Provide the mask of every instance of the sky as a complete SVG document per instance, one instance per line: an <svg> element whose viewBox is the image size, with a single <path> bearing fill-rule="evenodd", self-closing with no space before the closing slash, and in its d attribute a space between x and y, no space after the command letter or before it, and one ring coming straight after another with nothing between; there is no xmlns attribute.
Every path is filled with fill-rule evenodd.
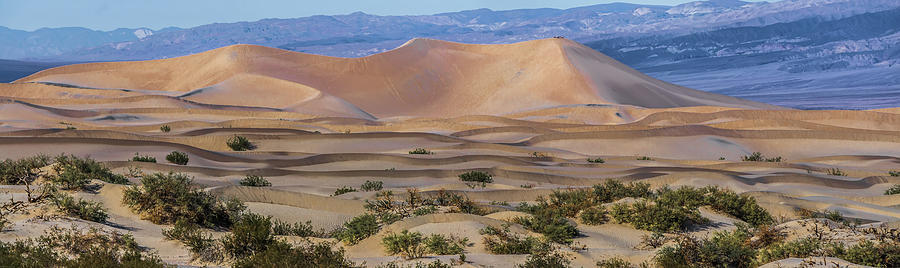
<svg viewBox="0 0 900 268"><path fill-rule="evenodd" d="M349 14L358 11L379 15L419 15L485 8L500 10L531 8L567 8L614 2L628 2L642 4L665 5L675 5L689 1L685 0L425 0L0 0L0 26L29 31L45 27L82 27L106 31L118 28L135 28L144 27L156 29L172 26L186 28L218 22L223 23L243 21L254 21L266 18L292 18L319 15Z"/></svg>

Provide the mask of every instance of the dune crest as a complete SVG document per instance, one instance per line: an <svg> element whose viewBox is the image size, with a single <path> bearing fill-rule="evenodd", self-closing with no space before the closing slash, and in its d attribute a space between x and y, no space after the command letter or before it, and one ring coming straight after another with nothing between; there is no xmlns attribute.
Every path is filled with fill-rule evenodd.
<svg viewBox="0 0 900 268"><path fill-rule="evenodd" d="M355 115L363 119L369 114L376 117L407 116L454 116L474 114L500 115L532 109L568 105L591 104L618 104L652 108L699 106L718 106L751 109L774 109L778 107L690 89L666 83L642 74L598 52L575 42L564 39L547 39L500 45L473 45L426 39L413 39L392 51L361 58L337 58L300 53L252 45L234 45L183 57L146 61L78 64L49 69L21 79L15 82L50 82L92 88L184 92L187 99L210 104L283 108L338 106L321 115ZM322 93L322 105L302 104L314 92ZM203 94L214 88L217 93Z"/></svg>

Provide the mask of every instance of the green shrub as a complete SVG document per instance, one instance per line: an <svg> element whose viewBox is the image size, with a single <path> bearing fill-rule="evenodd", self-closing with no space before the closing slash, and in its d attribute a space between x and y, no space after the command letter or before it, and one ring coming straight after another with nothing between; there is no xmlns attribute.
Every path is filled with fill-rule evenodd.
<svg viewBox="0 0 900 268"><path fill-rule="evenodd" d="M599 158L588 158L587 161L591 163L605 163L605 160L601 158L597 157Z"/></svg>
<svg viewBox="0 0 900 268"><path fill-rule="evenodd" d="M817 252L821 252L826 247L826 243L818 239L811 237L807 237L787 242L775 244L760 250L758 254L759 263L767 263L788 258L804 258L816 255Z"/></svg>
<svg viewBox="0 0 900 268"><path fill-rule="evenodd" d="M367 192L374 191L381 191L383 188L383 182L381 181L371 181L367 180L366 182L362 184L361 189L362 190Z"/></svg>
<svg viewBox="0 0 900 268"><path fill-rule="evenodd" d="M88 201L80 198L76 201L72 196L62 193L58 193L53 197L53 202L60 211L70 216L77 217L81 219L101 223L107 222L108 214L99 202Z"/></svg>
<svg viewBox="0 0 900 268"><path fill-rule="evenodd" d="M885 191L885 195L893 195L900 194L900 184L896 184L892 186L892 187Z"/></svg>
<svg viewBox="0 0 900 268"><path fill-rule="evenodd" d="M184 174L174 173L163 174L157 173L142 177L140 186L133 186L125 189L122 202L145 219L157 224L173 224L180 220L208 227L217 226L230 226L246 207L239 202L235 201L226 202L218 199L207 192L192 188L192 179Z"/></svg>
<svg viewBox="0 0 900 268"><path fill-rule="evenodd" d="M742 161L749 162L781 162L784 160L781 156L769 158L767 158L759 152L755 152L751 154L744 156L741 157Z"/></svg>
<svg viewBox="0 0 900 268"><path fill-rule="evenodd" d="M848 176L847 173L842 170L838 168L830 168L825 171L826 174L836 176Z"/></svg>
<svg viewBox="0 0 900 268"><path fill-rule="evenodd" d="M843 254L839 254L840 258L852 263L857 264L876 267L900 267L900 245L896 241L890 242L881 242L876 244L871 241L861 241L861 242L842 251Z"/></svg>
<svg viewBox="0 0 900 268"><path fill-rule="evenodd" d="M172 152L166 156L166 160L172 163L179 165L185 165L188 163L189 159L187 154L182 152L174 151Z"/></svg>
<svg viewBox="0 0 900 268"><path fill-rule="evenodd" d="M94 228L84 231L73 228L67 229L53 226L41 236L35 239L20 240L15 242L0 242L0 266L7 267L162 267L175 267L164 264L157 256L144 253L131 236L113 232L109 232Z"/></svg>
<svg viewBox="0 0 900 268"><path fill-rule="evenodd" d="M646 156L641 156L637 158L637 160L646 161L650 161L654 160L650 157Z"/></svg>
<svg viewBox="0 0 900 268"><path fill-rule="evenodd" d="M690 208L682 207L666 204L654 204L643 201L640 201L630 205L626 204L618 204L612 207L612 215L619 223L628 223L632 225L637 229L655 232L673 232L682 231L695 224L703 224L708 222L708 219L703 218L696 208Z"/></svg>
<svg viewBox="0 0 900 268"><path fill-rule="evenodd" d="M51 164L51 158L45 155L38 155L16 160L7 159L1 162L0 163L0 183L10 185L30 184L31 183L42 175L42 173L39 169Z"/></svg>
<svg viewBox="0 0 900 268"><path fill-rule="evenodd" d="M304 223L289 223L278 220L272 220L272 230L275 235L288 236L311 237L325 237L325 234L323 230L316 231L311 224L311 220Z"/></svg>
<svg viewBox="0 0 900 268"><path fill-rule="evenodd" d="M166 132L166 133L171 131L171 127L168 125L164 125L160 127L160 129L162 132Z"/></svg>
<svg viewBox="0 0 900 268"><path fill-rule="evenodd" d="M742 230L716 232L710 239L700 239L687 235L680 235L676 240L677 244L672 246L665 247L658 251L655 257L657 264L662 267L753 267L757 252L751 247L749 242L752 236L748 233Z"/></svg>
<svg viewBox="0 0 900 268"><path fill-rule="evenodd" d="M483 236L483 242L485 249L493 254L527 254L541 247L545 242L537 238L529 236L521 236L510 232L508 224L505 224L500 228L492 226L487 226L479 231Z"/></svg>
<svg viewBox="0 0 900 268"><path fill-rule="evenodd" d="M291 268L315 268L319 267L340 268L359 267L347 259L343 249L333 250L333 244L328 242L316 243L307 243L294 247L282 242L276 242L265 249L264 251L256 253L248 258L241 259L236 261L233 267L238 268L255 268L259 267L268 268L280 268L284 267Z"/></svg>
<svg viewBox="0 0 900 268"><path fill-rule="evenodd" d="M598 207L592 207L582 211L580 215L581 222L590 225L600 225L606 223L608 220L607 213L606 209Z"/></svg>
<svg viewBox="0 0 900 268"><path fill-rule="evenodd" d="M229 257L236 260L248 257L256 253L265 251L268 247L276 242L272 228L271 217L262 216L257 214L250 213L240 218L232 227L231 233L224 236L221 240L225 254Z"/></svg>
<svg viewBox="0 0 900 268"><path fill-rule="evenodd" d="M464 182L475 183L480 183L481 187L485 187L487 183L493 183L493 178L491 174L485 172L477 171L471 171L459 175L460 180Z"/></svg>
<svg viewBox="0 0 900 268"><path fill-rule="evenodd" d="M161 232L167 240L180 241L192 254L192 260L201 260L207 262L220 262L225 258L220 244L210 235L203 232L196 224L181 220L170 229L165 229Z"/></svg>
<svg viewBox="0 0 900 268"><path fill-rule="evenodd" d="M137 153L135 153L135 155L131 160L131 161L138 162L144 162L155 163L157 162L155 157L149 156L144 156L140 155Z"/></svg>
<svg viewBox="0 0 900 268"><path fill-rule="evenodd" d="M596 263L597 268L630 268L634 267L631 263L617 257L601 260Z"/></svg>
<svg viewBox="0 0 900 268"><path fill-rule="evenodd" d="M460 238L453 236L447 236L440 234L433 234L426 237L424 243L426 248L429 253L437 255L456 255L463 254L468 243L468 238Z"/></svg>
<svg viewBox="0 0 900 268"><path fill-rule="evenodd" d="M255 147L247 138L239 135L234 135L226 141L227 146L234 151L245 151L254 149Z"/></svg>
<svg viewBox="0 0 900 268"><path fill-rule="evenodd" d="M416 232L409 232L408 230L404 230L400 233L391 233L385 236L382 240L382 244L389 255L395 255L399 254L407 259L414 259L421 258L427 252L427 248L423 245L424 239L423 234Z"/></svg>
<svg viewBox="0 0 900 268"><path fill-rule="evenodd" d="M343 186L337 189L336 189L333 195L334 196L338 196L347 193L353 192L357 192L357 190L351 187L347 186Z"/></svg>
<svg viewBox="0 0 900 268"><path fill-rule="evenodd" d="M341 228L336 231L334 237L350 245L354 245L360 241L378 232L379 228L377 216L370 214L363 214L352 219L344 224Z"/></svg>
<svg viewBox="0 0 900 268"><path fill-rule="evenodd" d="M240 181L239 182L240 186L259 187L267 187L273 185L265 178L260 176L254 175L248 175Z"/></svg>
<svg viewBox="0 0 900 268"><path fill-rule="evenodd" d="M518 217L514 219L514 222L521 224L526 228L535 232L540 233L547 239L553 242L565 244L571 244L574 237L578 236L579 232L566 218L561 215L553 213L543 213L528 217Z"/></svg>
<svg viewBox="0 0 900 268"><path fill-rule="evenodd" d="M111 170L100 163L90 158L82 158L72 155L63 154L55 158L56 165L53 168L57 175L49 177L49 180L63 189L82 189L94 179L103 181L108 183L123 184L128 184L128 180L122 175L112 173Z"/></svg>
<svg viewBox="0 0 900 268"><path fill-rule="evenodd" d="M893 177L900 177L900 171L889 171L888 174Z"/></svg>
<svg viewBox="0 0 900 268"><path fill-rule="evenodd" d="M564 253L554 249L550 246L545 244L545 245L536 250L531 252L531 253L523 264L518 264L517 267L522 268L562 268L571 267L571 258Z"/></svg>
<svg viewBox="0 0 900 268"><path fill-rule="evenodd" d="M434 153L430 151L423 148L417 148L409 152L409 154L428 154L426 155L434 154Z"/></svg>

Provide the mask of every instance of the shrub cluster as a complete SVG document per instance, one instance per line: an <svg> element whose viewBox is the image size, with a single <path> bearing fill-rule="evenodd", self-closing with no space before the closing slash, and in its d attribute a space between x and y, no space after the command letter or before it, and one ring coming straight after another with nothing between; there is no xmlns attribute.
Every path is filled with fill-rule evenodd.
<svg viewBox="0 0 900 268"><path fill-rule="evenodd" d="M353 218L349 221L344 223L343 226L334 232L334 237L344 242L349 245L354 245L360 241L378 232L381 229L378 223L378 219L375 215L369 214L364 214Z"/></svg>
<svg viewBox="0 0 900 268"><path fill-rule="evenodd" d="M605 163L605 160L601 158L597 157L599 158L589 158L586 160L590 163Z"/></svg>
<svg viewBox="0 0 900 268"><path fill-rule="evenodd" d="M644 161L650 161L654 160L650 157L646 156L641 156L637 158L637 160Z"/></svg>
<svg viewBox="0 0 900 268"><path fill-rule="evenodd" d="M548 240L556 243L571 244L574 237L578 236L579 232L568 220L567 218L560 214L556 214L549 210L544 210L537 214L527 217L518 217L514 219L514 222L520 224L526 228L535 232L540 233Z"/></svg>
<svg viewBox="0 0 900 268"><path fill-rule="evenodd" d="M243 178L243 179L239 181L239 185L243 186L256 187L267 187L273 185L265 178L260 176L254 175L248 175Z"/></svg>
<svg viewBox="0 0 900 268"><path fill-rule="evenodd" d="M14 185L29 184L40 177L43 173L38 170L51 164L51 158L45 155L38 155L16 160L8 159L0 162L0 183L10 185Z"/></svg>
<svg viewBox="0 0 900 268"><path fill-rule="evenodd" d="M112 173L111 170L100 163L90 158L82 158L72 155L67 155L63 154L55 158L56 165L53 168L56 174L55 176L50 176L48 180L64 189L83 189L94 179L103 181L108 183L123 184L128 184L128 180L122 175Z"/></svg>
<svg viewBox="0 0 900 268"><path fill-rule="evenodd" d="M143 252L131 235L103 231L99 229L79 230L74 227L67 229L54 226L37 239L20 240L15 242L0 242L0 263L5 267L164 267L173 267L162 262L157 256Z"/></svg>
<svg viewBox="0 0 900 268"><path fill-rule="evenodd" d="M409 154L422 154L426 155L435 154L431 151L427 150L423 148L417 148L409 152Z"/></svg>
<svg viewBox="0 0 900 268"><path fill-rule="evenodd" d="M62 193L56 193L53 198L53 202L60 211L70 216L76 217L85 220L101 223L107 222L108 214L100 203L81 199L76 200L70 195Z"/></svg>
<svg viewBox="0 0 900 268"><path fill-rule="evenodd" d="M783 158L780 156L768 158L763 155L763 154L759 152L755 152L749 155L743 156L741 158L742 161L751 162L782 162Z"/></svg>
<svg viewBox="0 0 900 268"><path fill-rule="evenodd" d="M156 158L148 155L146 156L135 153L135 155L131 160L131 161L138 162L144 162L155 163L157 162Z"/></svg>
<svg viewBox="0 0 900 268"><path fill-rule="evenodd" d="M564 253L555 249L555 248L548 244L543 244L541 247L532 251L524 263L516 265L520 268L565 268L570 267L572 261L571 257Z"/></svg>
<svg viewBox="0 0 900 268"><path fill-rule="evenodd" d="M347 193L353 192L357 192L357 190L355 188L347 186L343 186L335 190L334 194L331 196L338 196Z"/></svg>
<svg viewBox="0 0 900 268"><path fill-rule="evenodd" d="M900 171L889 171L888 174L893 177L900 177Z"/></svg>
<svg viewBox="0 0 900 268"><path fill-rule="evenodd" d="M160 129L162 132L166 132L166 133L171 131L171 127L168 125L164 125L160 127Z"/></svg>
<svg viewBox="0 0 900 268"><path fill-rule="evenodd" d="M313 237L326 237L327 235L324 230L315 230L311 224L311 220L304 223L293 223L293 224L278 220L272 220L272 231L275 235L286 236Z"/></svg>
<svg viewBox="0 0 900 268"><path fill-rule="evenodd" d="M170 162L171 163L179 165L185 165L188 163L189 159L188 155L186 153L177 151L172 152L166 156L166 160Z"/></svg>
<svg viewBox="0 0 900 268"><path fill-rule="evenodd" d="M527 254L546 246L548 242L535 237L518 235L510 232L508 224L505 224L500 228L492 226L487 226L479 231L483 236L483 243L486 250L494 254Z"/></svg>
<svg viewBox="0 0 900 268"><path fill-rule="evenodd" d="M848 176L848 174L842 170L838 168L830 168L825 171L826 174L836 176Z"/></svg>
<svg viewBox="0 0 900 268"><path fill-rule="evenodd" d="M208 227L217 226L229 227L247 207L235 200L223 201L206 192L193 188L192 179L186 175L177 173L156 173L142 178L140 186L132 186L125 189L123 199L123 203L145 219L157 224L173 224L180 220Z"/></svg>
<svg viewBox="0 0 900 268"><path fill-rule="evenodd" d="M891 195L900 194L900 184L895 184L890 188L885 191L885 195Z"/></svg>
<svg viewBox="0 0 900 268"><path fill-rule="evenodd" d="M461 181L469 183L474 183L469 187L480 184L482 188L486 187L486 183L493 183L493 178L491 174L485 172L477 171L472 171L461 174L458 176Z"/></svg>
<svg viewBox="0 0 900 268"><path fill-rule="evenodd" d="M605 223L608 221L607 210L601 207L591 207L581 211L579 217L582 223L590 225L600 225Z"/></svg>
<svg viewBox="0 0 900 268"><path fill-rule="evenodd" d="M254 149L255 147L245 136L234 135L226 141L226 145L234 151L246 151Z"/></svg>
<svg viewBox="0 0 900 268"><path fill-rule="evenodd" d="M381 191L383 188L383 182L381 181L371 181L367 180L366 182L361 185L360 189L366 192L375 191Z"/></svg>

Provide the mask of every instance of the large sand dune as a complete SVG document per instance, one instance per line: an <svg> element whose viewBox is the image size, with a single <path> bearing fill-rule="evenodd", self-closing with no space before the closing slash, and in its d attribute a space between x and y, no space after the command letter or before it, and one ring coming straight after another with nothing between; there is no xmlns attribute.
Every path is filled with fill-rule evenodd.
<svg viewBox="0 0 900 268"><path fill-rule="evenodd" d="M385 189L405 194L405 188L417 188L429 196L442 189L469 197L484 206L506 211L519 202L531 201L556 189L589 186L611 179L646 182L655 187L716 185L753 196L771 213L792 225L799 209L838 211L864 222L896 224L900 219L900 196L883 196L884 189L900 182L900 177L890 177L887 171L900 170L900 115L897 110L849 111L798 111L692 90L652 79L577 43L560 38L505 45L469 45L417 38L394 50L364 58L351 59L317 56L257 46L238 45L178 58L151 61L78 64L49 69L9 84L0 84L0 158L19 158L39 153L89 156L124 174L130 167L149 172L182 172L193 176L213 194L240 198L254 211L286 221L311 222L317 227L333 229L347 219L365 212L364 200L374 197L374 191L331 196L338 187L358 187L367 180L383 180ZM397 259L385 254L378 243L386 232L405 229L467 237L474 245L467 249L472 265L510 267L525 260L525 255L496 256L485 252L478 229L499 224L519 214L508 211L483 216L448 214L422 216L398 222L346 251L356 261L376 265ZM619 223L597 226L577 225L584 236L575 239L586 248L573 253L576 265L591 266L595 260L616 255L637 263L654 255L653 249L635 249L643 232ZM157 250L165 261L192 265L185 247L161 238L162 227L139 219L119 203L121 187L107 184L97 193L80 193L109 207L113 224L101 227L135 232L138 242ZM0 240L31 237L47 227L39 220L21 218ZM456 176L472 170L493 173L495 182L484 188L468 188ZM734 227L735 219L704 210L713 226L691 232L701 234ZM244 152L232 152L224 142L234 134L247 137L257 148ZM268 177L274 186L254 189L236 185L247 173ZM782 163L742 162L740 158L753 152L786 158ZM175 150L187 153L191 161L185 167L164 162L165 155ZM136 153L157 157L159 164L126 161ZM429 149L432 155L408 155L415 148ZM845 177L826 174L835 167L847 173ZM7 186L12 196L21 196L21 187ZM602 164L585 161L598 156L607 161ZM513 225L515 233L530 234L520 226Z"/></svg>

